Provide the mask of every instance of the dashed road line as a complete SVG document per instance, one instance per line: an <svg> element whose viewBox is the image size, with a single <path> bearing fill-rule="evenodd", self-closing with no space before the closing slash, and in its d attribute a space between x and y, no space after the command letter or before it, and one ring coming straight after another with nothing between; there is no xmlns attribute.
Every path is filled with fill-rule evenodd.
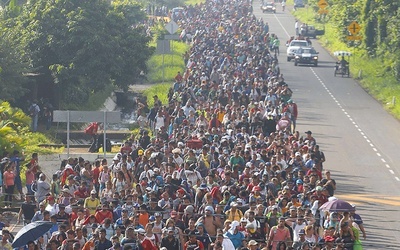
<svg viewBox="0 0 400 250"><path fill-rule="evenodd" d="M312 72L319 81L323 87L331 97L334 100L341 110L360 133L361 135L365 140L371 147L373 151L375 151L377 156L381 158L379 159L384 163L386 163L386 161L378 151L378 150L374 145L368 138L366 135L358 125L351 117L348 113L341 105L339 101L338 101L327 87L326 85L320 78L314 70L314 69L310 67L310 68ZM387 163L386 166L389 172L393 175L395 175L395 173L390 167ZM395 176L396 181L400 181L400 177ZM279 21L277 17L275 16L276 18L283 28L283 26ZM287 34L286 30L285 31Z"/></svg>

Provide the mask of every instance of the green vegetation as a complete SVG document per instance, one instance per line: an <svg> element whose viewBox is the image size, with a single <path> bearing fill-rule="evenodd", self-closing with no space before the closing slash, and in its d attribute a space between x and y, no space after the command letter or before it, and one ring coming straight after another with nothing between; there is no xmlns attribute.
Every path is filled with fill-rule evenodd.
<svg viewBox="0 0 400 250"><path fill-rule="evenodd" d="M166 83L162 84L157 84L147 89L143 92L143 95L147 98L149 106L153 106L154 103L153 98L154 95L157 95L163 104L167 104L168 102L168 97L167 99L168 92L171 87L171 83Z"/></svg>
<svg viewBox="0 0 400 250"><path fill-rule="evenodd" d="M100 92L112 85L127 91L129 85L133 83L141 71L146 71L146 62L154 50L149 45L150 40L141 24L146 17L141 5L132 0L96 1L64 0L54 1L48 0L26 1L22 6L18 6L17 1L12 0L2 12L0 18L0 37L10 39L0 43L1 47L6 48L13 52L4 57L4 51L0 51L0 57L8 59L0 64L0 69L8 69L6 65L15 65L13 71L14 75L23 75L19 72L25 72L35 76L34 81L38 86L39 97L49 97L56 108L69 109L85 104L93 93ZM0 87L5 89L21 79L9 80L5 83L7 74L1 74ZM10 94L2 91L0 98L4 100L10 100ZM17 90L11 89L16 93L13 97L23 97ZM17 84L23 88L27 85ZM19 63L14 63L16 57Z"/></svg>
<svg viewBox="0 0 400 250"><path fill-rule="evenodd" d="M350 69L353 77L359 79L360 83L367 91L384 105L395 117L400 118L400 105L392 103L393 98L400 100L400 31L398 27L400 27L400 5L398 1L388 1L384 0L380 1L364 0L360 1L344 0L328 1L329 5L328 9L329 13L326 17L322 17L316 12L318 11L317 0L308 0L309 4L307 8L297 10L293 13L297 18L303 22L318 26L325 25L325 34L319 38L321 44L331 51L342 50L350 51L354 54L350 60ZM360 24L361 30L358 35L362 36L362 41L347 41L346 36L350 35L346 27L354 20Z"/></svg>
<svg viewBox="0 0 400 250"><path fill-rule="evenodd" d="M186 0L185 3L185 5L193 5L200 4L205 2L205 0Z"/></svg>
<svg viewBox="0 0 400 250"><path fill-rule="evenodd" d="M149 60L147 64L149 69L148 76L148 81L152 83L158 83L169 82L171 83L179 70L182 73L185 67L183 59L183 54L188 50L189 46L186 43L174 41L171 44L171 54L154 54ZM164 82L163 79L163 67L164 69ZM163 56L164 58L164 65L163 62Z"/></svg>
<svg viewBox="0 0 400 250"><path fill-rule="evenodd" d="M171 87L175 77L179 71L183 74L185 67L184 63L183 56L188 49L189 49L189 45L183 42L173 41L171 44L171 54L164 54L164 65L163 62L163 54L155 54L151 57L147 63L149 70L147 77L148 81L152 83L156 83L155 85L147 89L142 94L147 98L149 106L153 106L153 96L157 95L164 105L168 103L168 97L167 97L170 86ZM164 75L164 82L163 79L163 73Z"/></svg>
<svg viewBox="0 0 400 250"><path fill-rule="evenodd" d="M48 148L41 148L37 145L46 143L48 144L52 143L46 136L40 133L34 133L30 132L30 128L31 118L26 115L21 109L11 107L11 105L7 102L0 101L0 155L3 155L4 152L11 152L14 150L25 151L27 156L31 154L31 153L36 152L43 154L53 153L60 152L61 149Z"/></svg>

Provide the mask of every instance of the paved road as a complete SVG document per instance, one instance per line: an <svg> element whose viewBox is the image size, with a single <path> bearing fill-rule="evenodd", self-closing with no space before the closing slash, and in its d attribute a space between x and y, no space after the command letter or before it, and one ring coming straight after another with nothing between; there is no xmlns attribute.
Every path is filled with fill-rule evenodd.
<svg viewBox="0 0 400 250"><path fill-rule="evenodd" d="M390 116L379 103L363 90L355 80L333 76L333 70L335 59L319 45L317 40L313 40L313 45L319 53L319 67L299 66L295 67L293 62L286 62L286 52L285 41L295 34L294 26L295 18L287 11L283 14L279 5L276 14L263 14L259 7L259 0L254 0L254 14L270 24L270 33L276 33L280 39L281 44L279 60L281 69L287 82L294 92L294 101L298 103L299 109L298 130L302 133L307 130L312 131L325 154L327 159L324 169L330 169L338 184L337 197L342 198L356 204L358 208L357 212L361 215L364 220L367 233L367 240L363 240L364 249L399 249L400 243L400 194L399 190L400 184L400 156L399 152L400 138L399 121ZM350 64L357 63L350 59Z"/></svg>

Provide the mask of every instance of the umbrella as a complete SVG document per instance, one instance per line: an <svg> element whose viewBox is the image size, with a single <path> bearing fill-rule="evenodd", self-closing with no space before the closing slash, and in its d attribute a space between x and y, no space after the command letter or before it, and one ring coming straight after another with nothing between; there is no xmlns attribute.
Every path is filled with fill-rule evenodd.
<svg viewBox="0 0 400 250"><path fill-rule="evenodd" d="M34 241L41 237L42 236L47 232L49 231L53 224L52 222L46 221L36 221L38 222L33 222L25 226L19 231L15 237L13 242L12 245L13 248L19 248L24 246L30 241Z"/></svg>
<svg viewBox="0 0 400 250"><path fill-rule="evenodd" d="M353 54L351 52L345 51L335 51L334 54L336 56L350 56Z"/></svg>
<svg viewBox="0 0 400 250"><path fill-rule="evenodd" d="M343 200L337 199L326 202L318 209L325 211L334 212L342 212L355 211L355 208L349 203Z"/></svg>

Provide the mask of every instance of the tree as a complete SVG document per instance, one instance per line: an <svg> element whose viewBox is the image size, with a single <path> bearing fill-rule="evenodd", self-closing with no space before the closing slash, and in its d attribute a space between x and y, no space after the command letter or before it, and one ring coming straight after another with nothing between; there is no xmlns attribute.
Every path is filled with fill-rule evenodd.
<svg viewBox="0 0 400 250"><path fill-rule="evenodd" d="M145 36L145 32L139 24L145 16L140 10L139 6L134 4L130 1L119 1L112 5L108 1L98 0L32 0L26 4L22 13L17 18L7 22L6 33L15 39L22 49L22 53L32 66L41 75L47 90L52 92L52 96L60 99L63 108L81 104L86 101L89 94L103 89L110 84L125 89L135 80L141 70L146 70L146 61L152 55L152 50L148 45L150 38ZM122 5L135 12L129 12L119 7Z"/></svg>
<svg viewBox="0 0 400 250"><path fill-rule="evenodd" d="M25 76L28 72L28 65L22 62L18 52L11 42L10 43L4 35L0 39L0 99L9 101L14 102L25 94L28 90L28 80L26 76Z"/></svg>

